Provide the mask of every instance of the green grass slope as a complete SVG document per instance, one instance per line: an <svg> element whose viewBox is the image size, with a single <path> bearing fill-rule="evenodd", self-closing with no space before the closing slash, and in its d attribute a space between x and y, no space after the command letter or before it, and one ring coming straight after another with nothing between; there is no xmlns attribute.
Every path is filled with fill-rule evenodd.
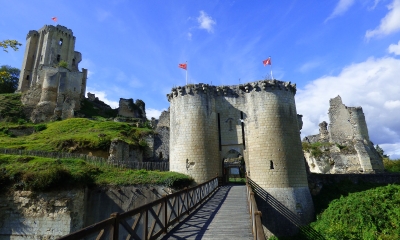
<svg viewBox="0 0 400 240"><path fill-rule="evenodd" d="M105 185L121 185L144 184L164 185L169 187L180 188L187 186L193 181L189 176L180 173L139 170L117 168L107 165L101 166L93 165L82 160L74 159L63 159L57 160L53 159L29 156L5 155L0 153L0 189L47 191L57 189L69 189L77 187L96 185L98 186Z"/></svg>
<svg viewBox="0 0 400 240"><path fill-rule="evenodd" d="M127 123L123 123L110 121L98 121L81 118L74 118L61 121L52 122L45 124L35 125L39 131L27 136L14 137L10 136L8 129L16 126L10 126L5 123L0 123L0 148L14 148L30 150L51 151L55 151L78 152L83 149L104 150L108 150L111 140L117 138L123 140L132 145L140 146L143 136L150 134L153 130L146 128L139 128L132 126Z"/></svg>

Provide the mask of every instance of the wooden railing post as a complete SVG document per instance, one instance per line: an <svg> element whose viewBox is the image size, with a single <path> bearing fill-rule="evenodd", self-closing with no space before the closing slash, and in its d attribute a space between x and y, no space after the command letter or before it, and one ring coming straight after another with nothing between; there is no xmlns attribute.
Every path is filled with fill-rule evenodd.
<svg viewBox="0 0 400 240"><path fill-rule="evenodd" d="M112 236L112 238L110 239L117 240L119 239L119 224L118 217L119 213L117 212L110 214L111 219L112 218L114 218L114 222L112 223L114 223L112 227L113 228L111 232Z"/></svg>
<svg viewBox="0 0 400 240"><path fill-rule="evenodd" d="M145 234L144 239L147 240L148 240L148 211L150 210L146 209L145 209L144 224L144 236Z"/></svg>
<svg viewBox="0 0 400 240"><path fill-rule="evenodd" d="M187 187L185 188L186 198L186 202L187 208L186 206L188 215L190 214L189 205L189 192Z"/></svg>
<svg viewBox="0 0 400 240"><path fill-rule="evenodd" d="M167 212L168 204L168 200L167 195L163 195L164 201L164 227L163 231L166 235L167 231L168 225L168 219L167 215L168 211Z"/></svg>

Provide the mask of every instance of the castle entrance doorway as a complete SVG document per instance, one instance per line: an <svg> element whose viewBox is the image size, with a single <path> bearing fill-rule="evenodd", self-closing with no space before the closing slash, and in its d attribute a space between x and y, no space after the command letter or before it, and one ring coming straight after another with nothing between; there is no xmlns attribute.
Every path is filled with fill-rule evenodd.
<svg viewBox="0 0 400 240"><path fill-rule="evenodd" d="M224 184L235 183L244 183L245 181L244 175L245 173L245 165L243 157L239 152L231 148L225 156L222 161L223 177L223 182Z"/></svg>

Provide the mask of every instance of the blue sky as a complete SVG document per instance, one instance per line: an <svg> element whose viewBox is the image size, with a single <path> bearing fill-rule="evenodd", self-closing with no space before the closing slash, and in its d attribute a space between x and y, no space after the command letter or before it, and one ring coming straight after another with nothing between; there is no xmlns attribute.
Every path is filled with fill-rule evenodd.
<svg viewBox="0 0 400 240"><path fill-rule="evenodd" d="M120 97L145 100L147 115L156 117L169 106L166 96L173 86L185 85L185 71L177 67L179 63L188 62L188 79L190 83L206 83L216 85L231 85L264 79L271 70L262 65L262 61L271 55L273 76L277 79L296 83L298 90L296 97L298 113L304 115L303 136L318 133L318 123L324 120L328 122L329 99L340 95L347 106L362 106L365 114L371 140L393 157L400 159L400 0L340 0L322 1L318 0L276 1L271 0L235 1L222 0L218 1L171 0L167 1L112 0L86 1L47 1L0 0L0 40L15 39L24 44L28 30L37 30L46 25L58 24L71 28L76 38L75 50L82 53L83 59L79 66L89 69L88 90L115 108ZM24 45L18 52L0 53L0 65L5 64L21 68L24 50ZM57 17L59 22L53 23L51 17Z"/></svg>

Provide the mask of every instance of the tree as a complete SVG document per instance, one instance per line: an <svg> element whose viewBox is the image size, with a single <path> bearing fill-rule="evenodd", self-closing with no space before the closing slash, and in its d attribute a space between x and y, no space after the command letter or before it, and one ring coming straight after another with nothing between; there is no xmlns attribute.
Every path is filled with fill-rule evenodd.
<svg viewBox="0 0 400 240"><path fill-rule="evenodd" d="M18 45L19 46L23 45L16 40L2 40L4 41L0 41L0 47L3 48L3 51L8 52L7 49L9 47L10 47L15 51L19 50L18 49Z"/></svg>
<svg viewBox="0 0 400 240"><path fill-rule="evenodd" d="M18 86L20 71L18 68L14 68L10 66L6 65L2 65L1 67L0 65L0 93L12 93L16 91Z"/></svg>
<svg viewBox="0 0 400 240"><path fill-rule="evenodd" d="M388 155L384 154L384 150L378 145L377 144L375 148L379 155L384 158L388 158Z"/></svg>

